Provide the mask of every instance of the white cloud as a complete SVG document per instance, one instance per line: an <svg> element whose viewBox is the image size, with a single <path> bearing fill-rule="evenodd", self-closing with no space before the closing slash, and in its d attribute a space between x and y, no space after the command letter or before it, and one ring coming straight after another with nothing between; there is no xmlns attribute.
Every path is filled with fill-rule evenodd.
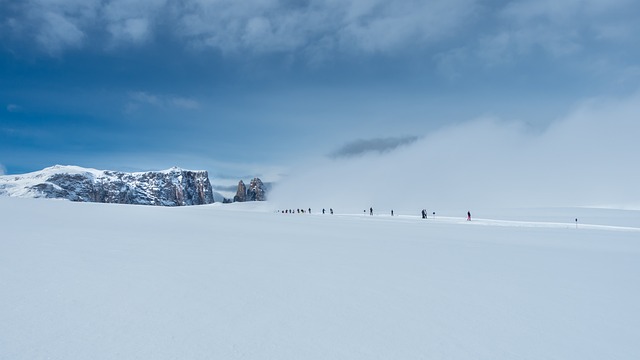
<svg viewBox="0 0 640 360"><path fill-rule="evenodd" d="M0 3L0 12L10 9L9 16L5 21L12 36L17 36L22 42L33 41L46 53L52 56L60 56L65 50L83 47L87 38L86 30L97 23L100 0L31 0L5 5Z"/></svg>
<svg viewBox="0 0 640 360"><path fill-rule="evenodd" d="M6 169L3 164L0 164L0 175L5 175L6 173Z"/></svg>
<svg viewBox="0 0 640 360"><path fill-rule="evenodd" d="M121 44L141 44L149 41L154 37L155 23L169 3L165 0L151 0L139 1L117 0L111 0L103 4L100 10L102 15L102 20L105 24L108 31L111 36L111 46L116 47Z"/></svg>
<svg viewBox="0 0 640 360"><path fill-rule="evenodd" d="M196 109L200 107L200 104L196 101L192 99L177 97L173 98L171 98L170 101L173 105L180 108L189 109Z"/></svg>
<svg viewBox="0 0 640 360"><path fill-rule="evenodd" d="M8 112L20 112L22 110L21 106L14 104L8 104L6 108Z"/></svg>
<svg viewBox="0 0 640 360"><path fill-rule="evenodd" d="M131 99L141 103L144 103L154 105L159 105L160 103L158 96L150 94L146 92L142 91L138 91L136 92L131 92L130 91L129 96Z"/></svg>
<svg viewBox="0 0 640 360"><path fill-rule="evenodd" d="M541 0L514 0L493 8L484 8L486 17L491 20L492 26L476 29L475 34L453 48L445 48L433 57L440 73L451 79L457 78L463 71L465 67L494 67L521 63L523 59L529 60L543 56L558 61L570 62L572 68L582 68L585 73L592 75L591 67L595 64L609 64L606 71L610 76L621 77L629 63L636 63L635 58L630 55L630 49L635 49L635 36L640 30L640 6L631 0L573 0L563 1Z"/></svg>
<svg viewBox="0 0 640 360"><path fill-rule="evenodd" d="M343 1L325 0L299 3L270 0L243 2L232 0L189 0L178 2L162 0L129 1L119 0L87 0L32 0L21 4L23 19L15 18L15 22L32 24L36 29L38 42L46 51L57 52L91 42L86 40L87 35L106 31L115 45L119 43L144 43L154 37L159 21L170 28L172 34L180 40L197 47L215 47L227 53L239 51L276 52L317 52L316 48L336 47L332 51L388 52L405 45L413 46L431 42L447 36L466 21L475 8L478 0L439 0L425 1L405 0L390 2L379 0L351 0ZM22 30L23 35L28 36L31 27L25 26Z"/></svg>
<svg viewBox="0 0 640 360"><path fill-rule="evenodd" d="M147 41L151 34L149 20L145 18L129 18L131 19L126 19L119 22L110 24L107 28L115 40L124 40L136 43L141 43Z"/></svg>
<svg viewBox="0 0 640 360"><path fill-rule="evenodd" d="M564 23L572 21L579 17L586 17L585 20L596 18L601 18L609 14L622 10L627 10L629 6L635 5L633 0L566 0L562 1L544 0L518 0L509 2L505 7L503 11L503 15L517 22L523 23L540 20L551 23L556 24Z"/></svg>
<svg viewBox="0 0 640 360"><path fill-rule="evenodd" d="M191 110L197 109L200 107L200 103L193 99L182 97L169 96L153 94L143 91L134 91L128 93L129 101L125 108L127 112L135 111L142 105L158 107L172 107Z"/></svg>
<svg viewBox="0 0 640 360"><path fill-rule="evenodd" d="M640 130L636 115L640 112L640 94L621 101L595 100L585 103L563 119L556 122L543 133L532 133L524 124L493 119L480 119L432 133L413 144L382 155L372 155L357 158L323 159L293 171L291 177L278 185L271 198L283 206L294 206L303 200L304 206L340 208L359 211L370 206L389 209L415 210L427 207L431 209L473 209L506 206L581 206L617 204L639 206L640 198L636 189L640 179L640 169L636 166L640 145L637 138Z"/></svg>
<svg viewBox="0 0 640 360"><path fill-rule="evenodd" d="M459 27L463 25L476 10L476 2L471 0L445 1L438 1L426 2L409 1L399 2L376 2L374 6L351 17L344 30L338 33L339 40L349 46L372 52L385 52L409 45L420 45L448 38Z"/></svg>
<svg viewBox="0 0 640 360"><path fill-rule="evenodd" d="M81 46L85 36L82 30L75 24L67 18L57 13L51 12L43 14L40 32L36 36L38 43L49 53L53 55L57 55L67 48L76 48Z"/></svg>
<svg viewBox="0 0 640 360"><path fill-rule="evenodd" d="M562 56L579 52L592 40L624 39L638 30L638 16L624 14L629 12L633 13L635 5L629 0L570 0L566 1L538 0L522 0L508 3L500 13L502 29L498 36L506 32L512 40L512 49L519 51L528 51L534 47L545 49L554 56Z"/></svg>
<svg viewBox="0 0 640 360"><path fill-rule="evenodd" d="M507 64L524 57L542 53L555 58L571 57L580 61L580 55L595 53L596 61L603 59L630 58L628 49L635 47L636 34L640 32L639 5L632 0L515 0L490 4L477 0L403 0L395 1L373 0L261 1L211 0L187 0L179 1L157 0L130 1L124 0L29 0L12 6L22 9L4 21L10 33L22 40L34 40L44 52L57 56L66 50L92 46L110 51L124 45L140 46L155 40L176 42L191 50L216 49L228 56L285 53L288 60L302 59L309 64L317 65L338 57L377 54L398 55L405 51L430 49L441 54L431 55L440 71L452 80L461 75L459 67L480 62L489 66ZM616 49L598 50L594 45L616 44ZM626 64L616 64L613 70Z"/></svg>

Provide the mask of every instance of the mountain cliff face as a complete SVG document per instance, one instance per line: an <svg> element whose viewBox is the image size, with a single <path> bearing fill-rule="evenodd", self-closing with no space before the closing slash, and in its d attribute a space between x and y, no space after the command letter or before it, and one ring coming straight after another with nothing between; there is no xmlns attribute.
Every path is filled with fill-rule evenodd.
<svg viewBox="0 0 640 360"><path fill-rule="evenodd" d="M206 171L194 171L172 168L168 170L133 173L106 171L69 166L56 166L36 172L22 175L0 176L0 195L18 196L42 198L63 198L73 201L130 204L173 206L196 205L214 203L213 191Z"/></svg>
<svg viewBox="0 0 640 360"><path fill-rule="evenodd" d="M250 182L249 187L247 187L242 180L239 181L236 194L234 197L234 202L257 201L265 201L266 199L267 188L263 182L258 178L253 178Z"/></svg>
<svg viewBox="0 0 640 360"><path fill-rule="evenodd" d="M245 185L243 181L241 179L238 184L236 195L234 197L234 202L245 202L247 197L247 190Z"/></svg>
<svg viewBox="0 0 640 360"><path fill-rule="evenodd" d="M251 180L248 190L247 188L247 201L266 201L266 189L262 181L258 177Z"/></svg>

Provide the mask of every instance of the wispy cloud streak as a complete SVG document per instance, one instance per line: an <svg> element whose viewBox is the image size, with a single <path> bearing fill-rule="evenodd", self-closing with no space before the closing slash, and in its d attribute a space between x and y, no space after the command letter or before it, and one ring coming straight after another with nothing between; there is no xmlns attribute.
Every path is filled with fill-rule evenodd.
<svg viewBox="0 0 640 360"><path fill-rule="evenodd" d="M329 156L333 158L350 157L365 154L371 152L383 153L391 151L401 146L411 144L418 140L418 137L414 136L408 136L404 137L394 137L370 139L360 139L346 144L330 154Z"/></svg>

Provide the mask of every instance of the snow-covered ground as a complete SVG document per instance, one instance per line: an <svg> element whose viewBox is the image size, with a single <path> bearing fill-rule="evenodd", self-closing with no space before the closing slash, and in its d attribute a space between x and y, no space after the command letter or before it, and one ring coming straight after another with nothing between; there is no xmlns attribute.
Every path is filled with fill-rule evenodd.
<svg viewBox="0 0 640 360"><path fill-rule="evenodd" d="M278 214L267 204L220 204L175 208L79 203L65 201L0 197L0 359L599 359L640 359L640 212L599 209L523 209L476 214L470 223L453 213L422 221L414 214L367 216L360 214ZM573 218L580 217L577 230Z"/></svg>

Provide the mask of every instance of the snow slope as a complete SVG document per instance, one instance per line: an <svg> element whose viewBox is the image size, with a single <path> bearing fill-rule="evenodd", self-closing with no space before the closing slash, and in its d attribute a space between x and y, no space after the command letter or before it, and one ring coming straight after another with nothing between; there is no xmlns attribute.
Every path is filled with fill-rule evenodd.
<svg viewBox="0 0 640 360"><path fill-rule="evenodd" d="M589 209L590 215L602 220L596 224L538 221L539 209L521 209L518 219L488 218L465 222L462 216L422 220L413 215L395 216L280 214L272 211L269 204L217 204L194 207L166 208L0 197L0 359L582 359L640 359L640 229L637 211L613 212ZM559 217L571 219L577 209L556 209ZM606 220L625 217L621 223Z"/></svg>

